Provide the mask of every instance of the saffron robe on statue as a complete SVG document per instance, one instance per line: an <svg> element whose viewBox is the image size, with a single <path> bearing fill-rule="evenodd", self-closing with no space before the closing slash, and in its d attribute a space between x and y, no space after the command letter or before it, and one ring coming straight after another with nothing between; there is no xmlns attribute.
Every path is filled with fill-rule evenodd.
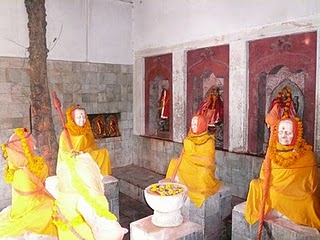
<svg viewBox="0 0 320 240"><path fill-rule="evenodd" d="M104 187L101 178L100 170L95 162L93 161L88 153L73 156L70 152L69 155L65 155L63 159L58 158L57 175L58 183L56 197L56 210L54 214L55 223L58 227L59 239L66 240L78 239L95 240L117 240L122 239L127 230L120 226L115 215L109 211L109 204L104 194Z"/></svg>
<svg viewBox="0 0 320 240"><path fill-rule="evenodd" d="M111 167L109 153L106 148L98 148L91 130L86 133L77 135L72 135L69 130L69 133L73 149L79 152L89 153L100 169L102 175L111 175ZM59 144L59 159L64 159L67 157L64 155L70 155L70 151L67 140L65 130L61 134Z"/></svg>
<svg viewBox="0 0 320 240"><path fill-rule="evenodd" d="M10 181L12 188L12 200L11 205L4 209L0 214L0 238L5 237L21 237L34 234L45 235L48 239L50 238L54 239L57 234L56 226L53 224L52 219L54 200L52 196L44 189L44 182L48 175L48 166L41 157L33 155L33 144L31 140L31 135L29 133L22 144L20 135L20 141L16 136L18 135L13 135L13 139L6 143L6 148L3 146L4 155L7 160L7 167L6 174L11 172ZM36 174L30 171L30 164L34 171L35 169ZM30 158L34 160L34 164L29 163ZM26 154L25 149L28 149Z"/></svg>
<svg viewBox="0 0 320 240"><path fill-rule="evenodd" d="M43 235L56 236L57 234L57 230L55 226L52 222L52 217L54 200L47 195L42 191L24 195L16 191L16 190L24 192L34 192L37 188L36 184L32 181L27 173L24 170L20 169L15 171L14 175L14 179L12 183L12 205L3 210L0 214L0 237L13 237L22 235L30 232ZM47 175L47 167L43 171L43 181Z"/></svg>
<svg viewBox="0 0 320 240"><path fill-rule="evenodd" d="M207 131L206 131L198 135L190 132L184 140L183 144L184 148L183 152L181 156L182 160L177 173L179 182L187 186L188 188L188 195L193 203L200 208L204 200L216 193L219 189L221 185L221 182L215 178L215 141L213 135L209 135ZM179 159L175 158L171 160L167 171L166 178L171 178L177 163Z"/></svg>
<svg viewBox="0 0 320 240"><path fill-rule="evenodd" d="M296 224L303 225L320 229L320 208L318 190L318 172L316 158L315 154L309 150L304 153L304 155L297 159L295 163L289 167L280 167L272 162L271 168L270 189L265 208L265 213L267 214L273 209L284 215ZM259 218L259 214L263 193L264 164L263 162L259 179L251 180L245 211L245 218L249 224L254 224ZM282 152L277 154L287 154L289 149L293 146L284 146L278 143L277 144L277 149Z"/></svg>

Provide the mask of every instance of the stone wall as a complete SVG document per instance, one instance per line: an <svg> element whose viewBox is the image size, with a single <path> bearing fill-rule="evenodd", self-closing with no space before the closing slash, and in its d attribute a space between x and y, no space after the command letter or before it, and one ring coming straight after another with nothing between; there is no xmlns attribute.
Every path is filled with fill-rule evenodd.
<svg viewBox="0 0 320 240"><path fill-rule="evenodd" d="M112 167L118 167L127 165L132 163L132 130L133 126L132 101L132 65L100 64L90 63L59 61L48 61L48 74L49 88L50 92L55 91L62 104L63 113L70 106L74 104L79 104L86 109L89 114L108 113L120 112L119 127L121 137L99 139L97 142L101 147L107 147L110 154ZM0 57L0 101L2 105L0 109L0 143L5 142L12 133L14 128L23 127L29 127L30 84L28 75L26 70L29 69L28 60L23 58L10 58ZM0 209L8 205L11 200L11 192L10 185L6 184L3 179L3 169L5 162L1 156L0 163ZM62 128L56 111L52 105L52 110L57 140Z"/></svg>
<svg viewBox="0 0 320 240"><path fill-rule="evenodd" d="M251 155L235 153L224 151L216 151L216 175L223 183L231 188L231 194L238 197L246 199L247 194L249 189L249 184L252 179L258 178L263 158Z"/></svg>

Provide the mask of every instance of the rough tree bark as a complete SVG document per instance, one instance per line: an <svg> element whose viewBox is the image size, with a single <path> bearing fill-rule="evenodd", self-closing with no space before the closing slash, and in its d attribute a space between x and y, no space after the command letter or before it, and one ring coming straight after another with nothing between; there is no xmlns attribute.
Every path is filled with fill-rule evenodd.
<svg viewBox="0 0 320 240"><path fill-rule="evenodd" d="M28 16L29 44L29 57L30 71L29 70L30 81L32 109L32 133L37 142L37 146L41 155L45 159L49 166L49 174L51 175L55 174L56 163L58 146L53 124L51 102L48 84L47 69L47 55L48 51L46 41L46 17L45 0L25 0L25 5Z"/></svg>

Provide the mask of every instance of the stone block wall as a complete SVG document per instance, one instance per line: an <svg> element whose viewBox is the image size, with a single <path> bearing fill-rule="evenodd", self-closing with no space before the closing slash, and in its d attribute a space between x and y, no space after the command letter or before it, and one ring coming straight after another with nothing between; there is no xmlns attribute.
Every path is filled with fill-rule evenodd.
<svg viewBox="0 0 320 240"><path fill-rule="evenodd" d="M301 225L297 225L286 218L275 216L277 215L267 215L264 222L261 237L261 239L270 239L293 240L320 240L320 234L317 229ZM259 228L259 221L252 225L248 224L244 217L245 207L246 202L244 202L235 206L232 211L232 240L242 240L244 239L249 240L253 240L257 239Z"/></svg>
<svg viewBox="0 0 320 240"><path fill-rule="evenodd" d="M118 123L121 136L119 137L101 139L97 140L99 146L108 148L110 154L112 167L118 167L127 165L132 163L132 135L133 123L132 104L133 100L132 91L133 78L132 65L107 64L60 61L47 61L48 71L49 92L56 91L57 95L61 102L63 113L70 106L74 104L79 104L86 109L89 114L108 113L120 113L120 118ZM27 72L29 68L28 59L22 58L14 58L0 57L0 100L1 104L0 113L0 143L5 142L12 133L14 128L23 127L29 127L30 123L29 115L30 97L30 81ZM11 203L11 190L10 185L6 184L3 179L3 168L6 162L0 156L0 209ZM52 112L57 138L57 142L62 128L57 113L52 104Z"/></svg>
<svg viewBox="0 0 320 240"><path fill-rule="evenodd" d="M181 152L182 148L182 144L180 143L170 141L166 141L159 139L137 136L133 135L133 164L137 165L144 168L148 169L161 174L166 174L167 168L171 158L178 158Z"/></svg>
<svg viewBox="0 0 320 240"><path fill-rule="evenodd" d="M189 197L187 199L181 210L183 217L204 227L204 240L216 239L217 240L223 240L228 239L227 230L227 223L226 221L227 217L231 215L232 208L231 201L231 195L230 188L222 185L218 192L207 199L203 203L199 208L194 205Z"/></svg>
<svg viewBox="0 0 320 240"><path fill-rule="evenodd" d="M231 194L238 197L246 199L249 188L249 184L252 179L258 178L262 162L264 158L251 155L242 154L229 152L225 151L216 151L216 176L227 186L231 187Z"/></svg>

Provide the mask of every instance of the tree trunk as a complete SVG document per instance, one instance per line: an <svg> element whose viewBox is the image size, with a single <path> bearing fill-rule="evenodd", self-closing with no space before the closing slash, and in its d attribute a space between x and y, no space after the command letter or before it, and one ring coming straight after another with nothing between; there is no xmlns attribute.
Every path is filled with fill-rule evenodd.
<svg viewBox="0 0 320 240"><path fill-rule="evenodd" d="M36 140L36 144L39 150L40 155L45 159L49 166L49 174L51 175L55 174L56 163L58 146L53 124L50 95L48 86L47 67L47 55L48 51L46 43L46 17L45 0L25 0L25 4L28 16L29 42L29 55L30 71L29 70L30 81L32 109L32 131L33 135Z"/></svg>

